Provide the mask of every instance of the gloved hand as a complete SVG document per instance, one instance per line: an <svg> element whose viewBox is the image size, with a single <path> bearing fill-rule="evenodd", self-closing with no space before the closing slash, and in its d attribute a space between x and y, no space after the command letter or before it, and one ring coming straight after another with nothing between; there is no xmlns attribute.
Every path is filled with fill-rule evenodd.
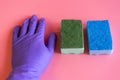
<svg viewBox="0 0 120 80"><path fill-rule="evenodd" d="M54 52L56 36L55 33L51 33L49 38L48 43L49 44L45 45L44 40L44 34L45 30L46 22L44 18L41 18L38 22L38 20L37 16L33 15L31 19L27 18L24 22L21 28L20 26L15 27L13 34L13 38L12 53L12 65L13 69L7 80L39 80L42 73L45 70L49 63L52 57Z"/></svg>

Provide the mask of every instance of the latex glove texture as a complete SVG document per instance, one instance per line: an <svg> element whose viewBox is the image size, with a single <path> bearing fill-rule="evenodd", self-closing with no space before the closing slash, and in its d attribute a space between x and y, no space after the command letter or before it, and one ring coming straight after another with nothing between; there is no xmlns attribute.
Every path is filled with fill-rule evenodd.
<svg viewBox="0 0 120 80"><path fill-rule="evenodd" d="M47 45L45 45L44 38L45 28L46 24L46 20L43 18L42 17L39 21L38 18L36 15L33 15L30 20L28 17L24 22L22 26L23 27L17 26L15 27L13 32L13 36L12 53L12 64L13 70L8 78L8 80L39 80L40 77L43 71L45 70L48 65L49 64L54 52L56 36L55 33L51 33L49 37Z"/></svg>

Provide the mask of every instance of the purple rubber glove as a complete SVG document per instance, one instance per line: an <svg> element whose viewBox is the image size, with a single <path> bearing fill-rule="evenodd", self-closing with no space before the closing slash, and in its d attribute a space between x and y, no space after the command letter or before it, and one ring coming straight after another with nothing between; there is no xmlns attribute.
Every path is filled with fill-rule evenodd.
<svg viewBox="0 0 120 80"><path fill-rule="evenodd" d="M13 43L12 48L13 52L12 57L12 64L13 70L9 76L7 80L40 80L40 77L43 71L45 70L49 63L52 57L54 52L56 36L55 33L51 33L48 41L47 45L45 45L44 40L44 34L46 23L45 19L43 18L41 18L38 22L38 20L37 16L33 15L31 19L26 19L23 24L21 28L20 26L15 27L13 34Z"/></svg>

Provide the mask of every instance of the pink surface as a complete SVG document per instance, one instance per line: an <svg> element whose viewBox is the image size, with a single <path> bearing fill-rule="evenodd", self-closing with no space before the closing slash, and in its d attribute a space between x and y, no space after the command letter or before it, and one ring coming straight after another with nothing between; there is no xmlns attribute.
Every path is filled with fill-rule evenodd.
<svg viewBox="0 0 120 80"><path fill-rule="evenodd" d="M58 42L56 51L52 60L46 71L44 72L42 76L42 80L120 80L120 39L119 35L120 29L120 0L0 0L0 80L5 80L11 70L11 48L12 30L16 24L21 24L26 17L30 17L32 14L36 14L40 17L44 17L47 19L47 23L46 34L47 35L52 31L58 33L58 37L60 41L59 31L60 33L60 25L61 19L79 19L83 20L84 28L86 28L86 22L87 20L96 19L109 19L111 24L111 29L113 38L114 50L113 54L111 55L104 55L96 56L85 54L80 55L76 55L70 54L72 55L66 55L60 54L59 47L59 40ZM86 31L85 34L85 46L87 46L87 42ZM86 49L85 53L88 53L87 48Z"/></svg>

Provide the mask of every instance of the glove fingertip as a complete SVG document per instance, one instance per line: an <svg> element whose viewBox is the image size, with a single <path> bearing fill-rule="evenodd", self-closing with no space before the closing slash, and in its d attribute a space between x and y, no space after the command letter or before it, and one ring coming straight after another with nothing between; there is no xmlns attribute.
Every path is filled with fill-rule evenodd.
<svg viewBox="0 0 120 80"><path fill-rule="evenodd" d="M16 26L14 29L13 34L13 40L15 41L19 36L20 30L20 26Z"/></svg>

